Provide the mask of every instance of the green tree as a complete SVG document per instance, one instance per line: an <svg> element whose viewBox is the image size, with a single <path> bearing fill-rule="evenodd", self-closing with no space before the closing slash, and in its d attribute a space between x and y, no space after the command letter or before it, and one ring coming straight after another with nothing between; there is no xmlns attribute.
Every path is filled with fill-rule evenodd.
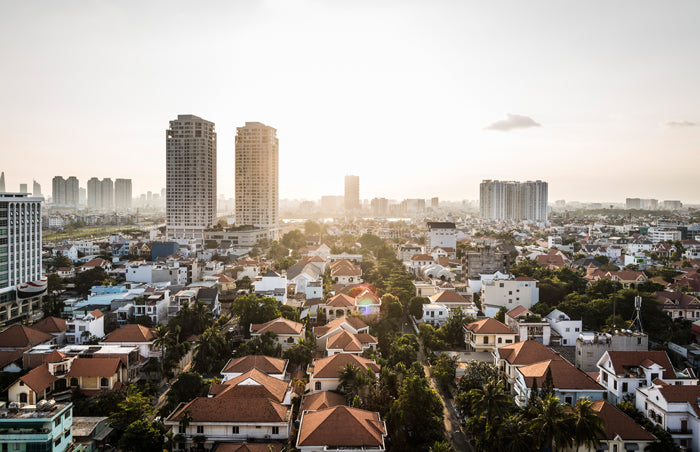
<svg viewBox="0 0 700 452"><path fill-rule="evenodd" d="M306 246L306 236L300 230L296 229L283 235L281 242L285 247L290 248L295 251L301 248Z"/></svg>
<svg viewBox="0 0 700 452"><path fill-rule="evenodd" d="M110 415L109 420L111 426L120 431L125 431L128 426L134 422L148 418L155 413L155 409L150 400L142 394L139 390L132 386L129 389L126 398L118 404L118 409Z"/></svg>
<svg viewBox="0 0 700 452"><path fill-rule="evenodd" d="M252 323L259 324L267 322L276 318L280 317L280 303L275 298L269 297L265 297L259 298L253 294L237 297L233 302L231 308L231 313L239 318L239 324L242 331L247 337L250 337L250 326Z"/></svg>
<svg viewBox="0 0 700 452"><path fill-rule="evenodd" d="M456 368L455 360L447 355L443 353L438 358L433 368L432 376L434 377L439 386L443 391L447 391L455 378Z"/></svg>
<svg viewBox="0 0 700 452"><path fill-rule="evenodd" d="M139 419L128 425L118 443L120 449L124 451L135 452L149 452L162 450L164 439L164 427L162 423L158 422L150 422L144 419Z"/></svg>
<svg viewBox="0 0 700 452"><path fill-rule="evenodd" d="M172 339L171 334L168 328L162 325L158 325L154 330L153 346L160 349L161 353L160 365L161 367L161 374L164 374L165 352L166 347L172 343Z"/></svg>
<svg viewBox="0 0 700 452"><path fill-rule="evenodd" d="M305 369L311 362L313 358L313 342L302 340L298 343L293 345L282 353L282 359L288 359L291 368L298 367Z"/></svg>
<svg viewBox="0 0 700 452"><path fill-rule="evenodd" d="M589 399L579 399L572 409L572 418L574 438L574 443L577 447L585 446L589 449L593 449L600 443L600 439L604 434L604 422L592 408L593 404Z"/></svg>
<svg viewBox="0 0 700 452"><path fill-rule="evenodd" d="M66 256L62 254L58 254L52 258L51 263L52 266L57 269L57 268L68 267L72 267L73 265L72 261Z"/></svg>
<svg viewBox="0 0 700 452"><path fill-rule="evenodd" d="M220 370L231 355L231 349L218 326L212 326L203 332L200 336L193 363L193 368L198 372L205 374L210 374Z"/></svg>
<svg viewBox="0 0 700 452"><path fill-rule="evenodd" d="M507 307L502 306L504 307L500 307L498 311L494 317L494 319L499 321L500 322L505 323L505 315L508 311Z"/></svg>
<svg viewBox="0 0 700 452"><path fill-rule="evenodd" d="M464 374L460 379L458 386L460 391L467 392L472 389L481 388L490 380L497 381L499 375L498 368L493 364L488 362L473 360L466 363L464 370Z"/></svg>
<svg viewBox="0 0 700 452"><path fill-rule="evenodd" d="M195 372L184 372L179 375L177 380L172 385L167 394L167 402L165 406L165 412L169 413L181 402L187 403L197 397L206 396L210 385L203 380L201 375Z"/></svg>
<svg viewBox="0 0 700 452"><path fill-rule="evenodd" d="M427 379L419 375L408 375L403 381L400 387L398 397L391 406L388 418L389 429L393 444L396 450L425 450L436 442L444 440L443 409L443 404L438 394L430 388Z"/></svg>
<svg viewBox="0 0 700 452"><path fill-rule="evenodd" d="M95 267L95 268L78 273L75 278L75 287L80 296L85 297L90 293L91 288L108 278L108 276L102 267Z"/></svg>
<svg viewBox="0 0 700 452"><path fill-rule="evenodd" d="M422 319L423 313L423 304L429 303L431 301L427 298L423 297L416 297L411 298L408 305L408 314L412 315L415 319Z"/></svg>
<svg viewBox="0 0 700 452"><path fill-rule="evenodd" d="M531 428L541 446L555 452L560 449L569 447L573 445L574 439L572 425L572 415L565 406L561 404L558 398L550 394L538 400L537 415L531 422Z"/></svg>
<svg viewBox="0 0 700 452"><path fill-rule="evenodd" d="M312 235L317 235L321 234L322 230L320 224L315 222L312 220L307 220L304 224L304 231L307 236Z"/></svg>

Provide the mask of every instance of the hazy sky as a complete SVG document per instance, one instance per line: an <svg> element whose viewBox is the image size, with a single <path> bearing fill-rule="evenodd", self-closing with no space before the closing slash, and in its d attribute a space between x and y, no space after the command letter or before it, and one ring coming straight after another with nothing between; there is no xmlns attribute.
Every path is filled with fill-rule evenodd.
<svg viewBox="0 0 700 452"><path fill-rule="evenodd" d="M89 177L133 178L135 195L165 186L165 128L179 114L194 114L216 123L218 138L218 192L233 197L235 127L254 120L277 128L280 145L280 197L317 199L326 194L342 194L345 174L360 175L362 197L476 199L481 179L548 180L550 199L620 201L629 196L699 202L700 124L700 1L406 1L355 0L301 1L18 1L0 0L0 164L10 191L37 178L48 195L53 175L77 176L84 187Z"/></svg>

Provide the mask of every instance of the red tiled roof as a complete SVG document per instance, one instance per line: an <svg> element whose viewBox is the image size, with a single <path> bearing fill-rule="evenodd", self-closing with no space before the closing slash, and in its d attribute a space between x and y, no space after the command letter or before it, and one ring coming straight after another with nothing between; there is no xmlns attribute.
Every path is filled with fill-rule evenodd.
<svg viewBox="0 0 700 452"><path fill-rule="evenodd" d="M613 366L616 375L622 375L626 374L626 368L642 366L647 367L655 363L664 368L663 379L676 379L675 371L665 351L607 351Z"/></svg>
<svg viewBox="0 0 700 452"><path fill-rule="evenodd" d="M221 372L222 373L244 373L254 369L256 369L266 374L278 374L283 373L287 364L287 360L260 355L249 355L239 358L230 360Z"/></svg>
<svg viewBox="0 0 700 452"><path fill-rule="evenodd" d="M343 353L339 353L332 356L315 360L313 366L314 364L313 378L329 378L333 379L338 377L340 373L345 367L349 363L361 369L371 369L375 372L380 372L380 366L373 361L353 354Z"/></svg>
<svg viewBox="0 0 700 452"><path fill-rule="evenodd" d="M476 334L517 334L507 326L499 321L492 318L487 318L482 320L471 323L467 325L467 329L468 329Z"/></svg>
<svg viewBox="0 0 700 452"><path fill-rule="evenodd" d="M57 378L49 372L47 364L44 364L35 368L19 379L32 389L34 392L39 393L50 386Z"/></svg>
<svg viewBox="0 0 700 452"><path fill-rule="evenodd" d="M438 304L453 303L457 303L462 304L469 303L469 300L454 290L450 289L445 289L434 294L429 297L432 303Z"/></svg>
<svg viewBox="0 0 700 452"><path fill-rule="evenodd" d="M326 304L327 306L336 307L347 307L355 305L355 299L344 293L339 293L330 299Z"/></svg>
<svg viewBox="0 0 700 452"><path fill-rule="evenodd" d="M65 320L57 317L47 317L36 323L31 326L31 328L48 334L55 333L64 333L67 329L67 325Z"/></svg>
<svg viewBox="0 0 700 452"><path fill-rule="evenodd" d="M7 348L24 348L30 346L34 346L53 339L51 335L35 329L24 326L24 325L15 324L0 332L0 347Z"/></svg>
<svg viewBox="0 0 700 452"><path fill-rule="evenodd" d="M152 341L155 336L152 329L146 327L138 324L128 324L123 327L113 331L105 338L103 342L128 343L148 342Z"/></svg>
<svg viewBox="0 0 700 452"><path fill-rule="evenodd" d="M98 309L96 309L90 312L90 314L96 319L103 317L103 313Z"/></svg>
<svg viewBox="0 0 700 452"><path fill-rule="evenodd" d="M75 358L72 363L69 371L67 375L69 377L110 377L117 373L121 364L121 360L118 358Z"/></svg>
<svg viewBox="0 0 700 452"><path fill-rule="evenodd" d="M528 313L532 314L531 313L528 309L523 306L520 305L516 307L507 312L506 315L514 319L522 315L527 315Z"/></svg>
<svg viewBox="0 0 700 452"><path fill-rule="evenodd" d="M549 359L556 359L560 356L552 350L536 340L528 340L512 344L506 345L498 348L498 355L512 365L525 365Z"/></svg>
<svg viewBox="0 0 700 452"><path fill-rule="evenodd" d="M433 263L434 259L431 255L427 254L415 254L410 257L411 262L412 261L429 261Z"/></svg>
<svg viewBox="0 0 700 452"><path fill-rule="evenodd" d="M283 444L275 443L218 443L213 451L216 452L281 452L284 446Z"/></svg>
<svg viewBox="0 0 700 452"><path fill-rule="evenodd" d="M101 258L95 258L91 260L82 265L83 268L91 268L101 266L99 267L104 267L111 266L112 262L109 261Z"/></svg>
<svg viewBox="0 0 700 452"><path fill-rule="evenodd" d="M342 328L342 324L346 324L356 330L367 328L368 325L358 317L346 317L344 316L327 323L326 325L314 328L314 333L316 337L320 337L338 328ZM349 297L347 298L353 299Z"/></svg>
<svg viewBox="0 0 700 452"><path fill-rule="evenodd" d="M593 402L592 408L604 422L604 434L599 438L602 440L613 440L618 436L625 441L652 441L657 438L645 430L632 419L613 405L606 401L601 399Z"/></svg>
<svg viewBox="0 0 700 452"><path fill-rule="evenodd" d="M262 324L251 324L250 329L251 333L256 334L263 334L268 332L272 332L278 335L297 335L301 334L304 328L303 324L283 318L283 316Z"/></svg>
<svg viewBox="0 0 700 452"><path fill-rule="evenodd" d="M12 363L21 359L24 353L24 349L15 349L17 350L4 351L0 351L0 370L6 366L10 365Z"/></svg>
<svg viewBox="0 0 700 452"><path fill-rule="evenodd" d="M334 392L325 391L305 395L302 404L301 411L315 411L336 406L346 405L345 396Z"/></svg>
<svg viewBox="0 0 700 452"><path fill-rule="evenodd" d="M312 412L305 412L302 417L297 442L297 446L323 446L333 448L346 447L384 447L384 437L387 433L386 427L379 417L378 413L342 406L334 407Z"/></svg>
<svg viewBox="0 0 700 452"><path fill-rule="evenodd" d="M262 397L243 398L237 397L218 397L198 397L180 408L168 417L168 421L181 421L185 411L189 412L193 422L261 422L280 423L289 420L290 409L273 400Z"/></svg>
<svg viewBox="0 0 700 452"><path fill-rule="evenodd" d="M264 397L273 399L278 402L282 402L287 392L289 391L290 383L270 376L256 369L252 369L239 376L225 382L222 385L227 387L222 389L217 397L225 397L230 398L233 396L239 396L244 392L257 394Z"/></svg>
<svg viewBox="0 0 700 452"><path fill-rule="evenodd" d="M533 381L537 379L538 387L542 387L548 370L551 372L554 388L561 389L603 390L605 389L597 383L589 376L564 359L559 358L542 361L516 368L523 376L528 387L532 387Z"/></svg>
<svg viewBox="0 0 700 452"><path fill-rule="evenodd" d="M343 330L342 331L330 337L327 342L326 349L329 350L342 350L346 352L362 352L362 344L355 336L347 331Z"/></svg>

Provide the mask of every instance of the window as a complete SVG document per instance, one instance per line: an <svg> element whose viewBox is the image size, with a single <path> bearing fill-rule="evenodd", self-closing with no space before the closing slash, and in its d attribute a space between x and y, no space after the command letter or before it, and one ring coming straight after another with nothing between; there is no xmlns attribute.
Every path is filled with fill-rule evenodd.
<svg viewBox="0 0 700 452"><path fill-rule="evenodd" d="M272 427L272 434L274 435L278 435L279 433L279 427Z"/></svg>
<svg viewBox="0 0 700 452"><path fill-rule="evenodd" d="M502 339L500 336L498 339L498 343L501 344L502 343Z"/></svg>
<svg viewBox="0 0 700 452"><path fill-rule="evenodd" d="M572 402L572 397L568 396L566 397L565 398L565 403L570 404L571 406Z"/></svg>
<svg viewBox="0 0 700 452"><path fill-rule="evenodd" d="M622 392L626 393L627 391L628 393L628 384L627 382L623 382L622 385Z"/></svg>
<svg viewBox="0 0 700 452"><path fill-rule="evenodd" d="M178 431L181 434L185 434L186 432L186 427L180 423Z"/></svg>
<svg viewBox="0 0 700 452"><path fill-rule="evenodd" d="M233 426L232 429L232 434L236 435L239 434L239 427L237 426Z"/></svg>
<svg viewBox="0 0 700 452"><path fill-rule="evenodd" d="M608 381L608 374L605 372L603 372L603 381L606 382Z"/></svg>
<svg viewBox="0 0 700 452"><path fill-rule="evenodd" d="M617 382L615 379L613 382L613 389L617 390Z"/></svg>
<svg viewBox="0 0 700 452"><path fill-rule="evenodd" d="M203 434L204 432L204 427L202 426L198 426L197 425L196 430L198 434Z"/></svg>
<svg viewBox="0 0 700 452"><path fill-rule="evenodd" d="M489 339L488 336L484 336L483 343L483 344L487 344L489 343Z"/></svg>
<svg viewBox="0 0 700 452"><path fill-rule="evenodd" d="M315 382L315 390L319 391L321 390L321 386L322 386L320 381L316 381L318 382Z"/></svg>

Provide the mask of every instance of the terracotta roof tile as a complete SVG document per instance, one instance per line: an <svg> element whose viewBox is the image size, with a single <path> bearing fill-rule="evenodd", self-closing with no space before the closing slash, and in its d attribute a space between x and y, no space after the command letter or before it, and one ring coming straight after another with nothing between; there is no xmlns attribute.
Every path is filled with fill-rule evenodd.
<svg viewBox="0 0 700 452"><path fill-rule="evenodd" d="M626 368L642 366L647 367L655 363L664 368L663 379L676 379L675 371L665 351L607 351L613 365L616 375L623 375L627 373Z"/></svg>
<svg viewBox="0 0 700 452"><path fill-rule="evenodd" d="M7 348L24 348L30 346L34 346L53 339L51 335L25 326L23 325L15 324L0 332L0 347Z"/></svg>
<svg viewBox="0 0 700 452"><path fill-rule="evenodd" d="M339 375L348 362L359 368L366 369L371 369L376 372L380 372L380 366L373 361L353 354L343 353L339 353L332 356L315 360L313 366L314 366L313 377L316 378L338 378Z"/></svg>
<svg viewBox="0 0 700 452"><path fill-rule="evenodd" d="M499 321L492 318L487 318L485 319L468 324L466 328L470 330L476 334L517 334L507 326Z"/></svg>
<svg viewBox="0 0 700 452"><path fill-rule="evenodd" d="M290 409L271 399L260 397L243 398L237 397L218 397L198 397L180 408L168 417L168 421L180 421L186 410L190 413L193 422L224 422L228 423L237 422L284 422L288 420L290 413Z"/></svg>
<svg viewBox="0 0 700 452"><path fill-rule="evenodd" d="M326 306L337 307L347 307L355 305L355 299L344 293L339 293L327 301Z"/></svg>
<svg viewBox="0 0 700 452"><path fill-rule="evenodd" d="M218 443L215 449L212 450L215 452L281 452L284 446L283 444L275 443Z"/></svg>
<svg viewBox="0 0 700 452"><path fill-rule="evenodd" d="M562 389L604 390L605 389L584 372L580 370L566 360L560 358L547 360L519 367L516 370L522 374L528 387L532 387L533 382L536 378L539 387L542 387L548 368L551 373L553 382L555 388Z"/></svg>
<svg viewBox="0 0 700 452"><path fill-rule="evenodd" d="M446 289L438 292L434 294L429 297L432 303L438 304L453 303L458 303L463 304L471 302L466 298L454 290L450 289Z"/></svg>
<svg viewBox="0 0 700 452"><path fill-rule="evenodd" d="M31 328L48 334L55 333L64 333L67 329L67 325L65 320L57 317L47 317L32 325Z"/></svg>
<svg viewBox="0 0 700 452"><path fill-rule="evenodd" d="M256 369L253 369L241 375L223 383L224 389L220 391L217 397L231 398L235 396L239 396L244 392L257 394L262 397L262 396L273 399L278 402L282 402L290 388L290 383L270 376Z"/></svg>
<svg viewBox="0 0 700 452"><path fill-rule="evenodd" d="M555 359L560 356L552 350L536 340L528 340L512 344L506 345L497 349L498 355L512 365L525 365L549 359Z"/></svg>
<svg viewBox="0 0 700 452"><path fill-rule="evenodd" d="M301 334L304 328L304 325L300 323L292 321L282 317L280 317L262 324L251 324L250 329L251 333L256 334L263 334L268 332L272 332L279 335L281 334L288 335L296 335Z"/></svg>
<svg viewBox="0 0 700 452"><path fill-rule="evenodd" d="M346 405L345 396L331 391L322 391L315 393L305 395L302 404L301 411L315 411L336 406Z"/></svg>
<svg viewBox="0 0 700 452"><path fill-rule="evenodd" d="M656 437L645 430L631 418L614 406L605 400L598 400L593 402L592 408L604 422L604 435L599 439L613 440L618 436L625 441L654 441Z"/></svg>
<svg viewBox="0 0 700 452"><path fill-rule="evenodd" d="M117 373L121 364L121 360L118 358L75 358L72 363L69 371L67 375L69 377L110 377Z"/></svg>
<svg viewBox="0 0 700 452"><path fill-rule="evenodd" d="M352 334L344 330L330 337L327 342L326 349L329 350L342 350L346 352L362 352L362 343Z"/></svg>
<svg viewBox="0 0 700 452"><path fill-rule="evenodd" d="M366 328L369 326L358 317L347 317L343 316L327 323L326 325L314 328L314 333L316 337L320 337L338 328L343 328L342 325L345 324L354 329L355 331ZM347 297L351 299L353 298Z"/></svg>
<svg viewBox="0 0 700 452"><path fill-rule="evenodd" d="M153 330L142 325L136 324L128 324L123 327L115 330L106 337L103 342L127 343L134 342L134 343L141 342L151 342L155 336Z"/></svg>
<svg viewBox="0 0 700 452"><path fill-rule="evenodd" d="M230 360L225 366L221 373L245 373L253 369L256 369L266 374L278 374L283 373L287 365L287 360L260 355L249 355L239 358Z"/></svg>
<svg viewBox="0 0 700 452"><path fill-rule="evenodd" d="M34 392L38 393L49 387L57 378L49 372L47 364L44 364L35 368L20 378L21 381L31 388Z"/></svg>
<svg viewBox="0 0 700 452"><path fill-rule="evenodd" d="M387 433L385 424L380 418L378 413L342 406L334 407L312 412L305 412L302 417L298 435L297 446L323 446L331 448L346 447L384 447L384 438Z"/></svg>

